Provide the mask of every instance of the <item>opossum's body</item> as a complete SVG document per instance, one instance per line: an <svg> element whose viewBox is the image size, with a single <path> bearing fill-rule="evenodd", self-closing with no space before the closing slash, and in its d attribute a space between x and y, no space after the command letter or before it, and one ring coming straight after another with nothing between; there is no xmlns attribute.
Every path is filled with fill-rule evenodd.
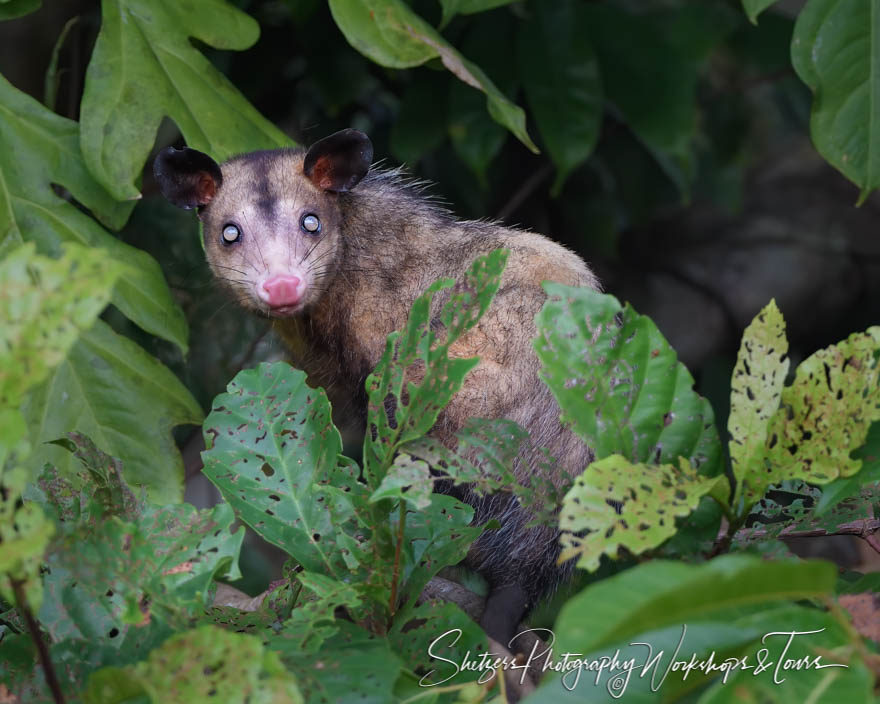
<svg viewBox="0 0 880 704"><path fill-rule="evenodd" d="M383 354L388 333L404 326L413 300L439 277L460 277L477 256L503 246L511 251L498 293L484 318L450 348L454 356L481 358L440 418L431 434L448 447L469 417L511 418L529 431L531 440L515 469L521 480L539 471L545 457L536 448L546 447L560 470L574 475L591 461L590 450L559 423L559 407L538 376L539 364L531 343L536 333L534 318L546 299L540 282L547 280L597 288L595 276L577 256L544 237L483 222L461 222L420 195L394 172L368 170L372 151L365 136L348 129L319 142L309 150L258 152L236 158L219 167L199 152L166 150L157 160L156 172L167 198L184 207L200 207L208 259L216 275L227 283L242 305L275 317L275 326L289 347L293 363L306 371L312 384L324 386L335 408L364 424L366 403L364 382ZM557 532L549 528L524 528L531 517L507 496L479 499L464 492L463 498L474 506L478 523L495 517L503 524L499 531L488 531L473 545L466 562L486 577L491 589L482 623L489 634L505 643L534 600L559 581ZM563 472L554 470L551 480L557 480Z"/></svg>

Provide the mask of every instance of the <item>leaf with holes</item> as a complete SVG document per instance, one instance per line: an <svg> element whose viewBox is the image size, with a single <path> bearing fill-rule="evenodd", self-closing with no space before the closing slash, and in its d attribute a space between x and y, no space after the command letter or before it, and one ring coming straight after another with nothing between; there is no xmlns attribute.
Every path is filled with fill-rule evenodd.
<svg viewBox="0 0 880 704"><path fill-rule="evenodd" d="M226 393L218 396L204 426L206 446L203 473L217 486L238 517L264 538L292 556L304 569L345 581L363 560L359 555L369 537L358 526L355 513L358 502L365 502L365 486L358 482L359 467L341 455L341 438L330 417L330 405L323 390L307 387L304 373L281 361L240 372L229 385Z"/></svg>
<svg viewBox="0 0 880 704"><path fill-rule="evenodd" d="M222 701L231 704L271 704L275 702L302 704L303 700L295 677L283 667L277 654L267 649L257 637L227 632L214 626L202 626L194 630L175 635L150 653L146 661L124 668L107 668L96 672L90 679L85 698L89 704L114 704L140 694L148 696L150 701L171 704L189 704L214 698L222 691Z"/></svg>
<svg viewBox="0 0 880 704"><path fill-rule="evenodd" d="M875 0L809 0L799 15L795 25L791 47L792 63L798 75L814 93L810 129L813 143L821 155L861 189L860 204L880 183L880 136L876 128L880 102L880 8Z"/></svg>
<svg viewBox="0 0 880 704"><path fill-rule="evenodd" d="M590 571L598 569L601 554L616 558L621 547L636 555L657 547L676 533L676 518L686 516L694 510L702 497L712 491L718 480L727 481L725 477L713 478L700 477L683 459L679 468L669 465L632 464L618 454L590 464L564 498L559 521L561 546L560 562L578 557L577 566Z"/></svg>
<svg viewBox="0 0 880 704"><path fill-rule="evenodd" d="M285 639L295 642L298 648L304 652L317 653L323 649L327 640L339 631L337 609L345 610L346 616L358 622L358 611L364 600L364 595L360 584L347 584L317 573L301 572L296 576L307 592L301 593L297 604L283 625Z"/></svg>
<svg viewBox="0 0 880 704"><path fill-rule="evenodd" d="M92 326L109 301L114 285L126 267L110 260L106 251L68 244L62 257L56 260L36 254L34 245L30 243L12 251L0 263L0 383L0 405L13 408L20 405L27 391L44 381L52 370L62 362L80 334Z"/></svg>
<svg viewBox="0 0 880 704"><path fill-rule="evenodd" d="M538 152L526 131L524 111L506 98L503 94L477 65L467 60L430 25L401 0L330 0L330 7L334 20L350 44L361 53L380 65L391 68L412 68L438 57L443 65L463 82L485 94L487 109L493 119L508 129L530 150Z"/></svg>
<svg viewBox="0 0 880 704"><path fill-rule="evenodd" d="M208 601L208 588L216 575L238 578L237 561L244 533L242 529L230 531L235 517L226 503L202 512L187 504L161 506L147 505L136 521L124 521L114 515L98 522L82 522L76 530L68 530L51 544L47 560L48 571L44 579L45 598L39 616L41 623L54 640L83 639L99 645L119 647L130 630L155 622L179 626L203 610Z"/></svg>
<svg viewBox="0 0 880 704"><path fill-rule="evenodd" d="M81 109L81 147L90 171L101 184L119 200L141 197L135 183L151 150L161 119L167 115L178 125L189 147L206 152L220 162L240 152L289 146L292 142L256 110L192 43L191 38L219 49L242 50L251 46L259 36L258 23L224 0L192 0L186 3L155 2L151 0L103 0L101 29L87 70Z"/></svg>
<svg viewBox="0 0 880 704"><path fill-rule="evenodd" d="M500 249L477 259L457 284L447 278L435 282L412 305L405 329L389 335L383 357L366 381L368 400L367 431L364 442L364 474L373 491L379 487L398 450L407 442L425 436L433 426L439 415L462 385L466 374L478 364L478 358L456 358L449 355L452 344L474 326L489 307L498 288L508 252ZM433 297L441 290L446 300L437 318L443 335L432 330L431 315ZM411 381L417 373L419 382Z"/></svg>
<svg viewBox="0 0 880 704"><path fill-rule="evenodd" d="M63 244L68 242L102 248L109 260L127 265L122 271L111 302L138 326L177 345L185 352L187 345L187 325L182 311L173 298L157 262L145 252L130 246L112 236L74 204L59 196L53 189L53 183L70 190L71 197L112 228L122 227L132 207L118 203L89 173L81 155L79 142L80 124L56 115L32 98L17 90L0 75L0 230L0 257L23 242L34 242L40 254L58 257Z"/></svg>
<svg viewBox="0 0 880 704"><path fill-rule="evenodd" d="M872 423L880 420L880 364L877 359L880 348L880 327L871 327L864 333L855 333L846 340L816 352L798 365L794 382L782 392L781 406L770 421L767 444L768 466L763 483L751 486L747 499L757 499L765 487L785 479L797 478L822 485L840 477L850 477L860 470L862 462L849 455L864 444Z"/></svg>
<svg viewBox="0 0 880 704"><path fill-rule="evenodd" d="M721 450L711 405L693 390L693 379L651 320L636 313L629 305L622 307L614 297L588 289L545 283L548 299L536 319L539 333L534 345L542 364L541 376L551 389L561 408L561 420L577 433L599 458L620 454L630 462L675 463L678 457L685 457L704 475L711 476L721 471Z"/></svg>
<svg viewBox="0 0 880 704"><path fill-rule="evenodd" d="M738 483L737 488L740 493L746 488L766 486L764 461L765 447L770 420L778 408L789 365L787 356L788 344L785 334L785 323L775 301L771 300L744 331L731 383L731 409L727 427L731 437L729 448L733 473Z"/></svg>
<svg viewBox="0 0 880 704"><path fill-rule="evenodd" d="M416 458L405 452L400 452L395 458L379 486L370 497L370 501L375 502L383 499L394 498L406 501L407 505L415 510L422 510L431 504L431 497L437 477L432 475L430 466L424 461Z"/></svg>

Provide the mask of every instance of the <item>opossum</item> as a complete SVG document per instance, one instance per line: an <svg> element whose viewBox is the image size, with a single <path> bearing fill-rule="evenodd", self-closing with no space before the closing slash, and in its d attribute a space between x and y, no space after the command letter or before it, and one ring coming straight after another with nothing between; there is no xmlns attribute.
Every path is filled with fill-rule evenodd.
<svg viewBox="0 0 880 704"><path fill-rule="evenodd" d="M478 324L451 347L452 356L481 358L441 416L430 434L449 448L456 445L455 434L470 417L513 419L531 434L513 469L521 481L538 472L547 473L546 458L537 448L545 447L557 462L547 478L558 484L561 476L579 474L592 459L591 450L560 423L558 405L538 375L539 364L531 341L536 335L535 317L545 300L543 280L599 289L596 277L578 255L540 235L487 222L461 221L423 195L420 188L396 170L370 169L374 149L366 134L348 128L316 142L308 149L292 148L246 153L219 165L210 156L192 149L165 148L154 162L154 173L164 196L179 208L196 209L203 225L206 256L213 271L243 307L273 318L275 327L288 347L292 363L307 372L309 384L324 386L335 410L366 423L365 380L385 351L387 334L404 327L412 302L439 277L461 277L476 257L498 248L509 249L509 260L493 303ZM459 496L475 508L475 524L497 517L502 528L484 533L470 549L465 564L484 575L490 588L481 625L498 642L507 644L532 605L564 578L567 568L557 566L558 532L548 527L525 528L531 517L510 495L480 498L465 490Z"/></svg>

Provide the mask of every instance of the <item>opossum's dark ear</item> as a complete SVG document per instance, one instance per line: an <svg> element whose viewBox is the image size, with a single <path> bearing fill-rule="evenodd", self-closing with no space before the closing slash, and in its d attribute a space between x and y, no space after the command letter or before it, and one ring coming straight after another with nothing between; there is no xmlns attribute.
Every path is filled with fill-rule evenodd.
<svg viewBox="0 0 880 704"><path fill-rule="evenodd" d="M369 169L373 155L373 148L370 139L361 131L349 128L338 132L320 140L311 146L305 157L303 167L304 174L320 189L336 192L350 191L366 174Z"/></svg>
<svg viewBox="0 0 880 704"><path fill-rule="evenodd" d="M194 149L186 148L179 150L169 147L159 153L154 162L154 175L165 198L178 207L190 209L206 205L211 201L222 182L222 175L220 167L211 157Z"/></svg>

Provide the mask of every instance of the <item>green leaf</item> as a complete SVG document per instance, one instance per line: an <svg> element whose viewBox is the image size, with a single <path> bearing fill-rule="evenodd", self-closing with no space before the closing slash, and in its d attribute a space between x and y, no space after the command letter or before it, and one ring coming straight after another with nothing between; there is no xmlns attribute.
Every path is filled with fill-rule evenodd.
<svg viewBox="0 0 880 704"><path fill-rule="evenodd" d="M154 622L175 626L186 624L209 604L209 588L215 576L237 577L237 560L244 534L243 529L231 530L234 518L231 508L224 504L200 511L187 504L163 506L146 505L135 521L125 521L115 516L64 527L66 532L50 546L44 583L45 597L38 618L55 642L71 639L82 639L98 645L120 648L127 638Z"/></svg>
<svg viewBox="0 0 880 704"><path fill-rule="evenodd" d="M374 62L389 68L411 68L438 57L445 67L464 82L486 94L487 109L494 120L508 129L530 150L538 152L526 131L524 111L505 97L479 67L467 60L432 27L400 0L330 0L330 9L336 23L351 45Z"/></svg>
<svg viewBox="0 0 880 704"><path fill-rule="evenodd" d="M191 42L191 37L218 49L244 50L258 39L259 28L256 22L224 0L195 0L185 3L149 0L102 0L102 25L87 71L81 109L81 146L90 172L119 200L138 198L140 194L135 183L151 150L161 119L167 115L178 125L188 145L222 161L242 151L289 146L290 140L256 111L252 106Z"/></svg>
<svg viewBox="0 0 880 704"><path fill-rule="evenodd" d="M648 148L670 179L674 182L684 198L689 198L690 185L696 167L692 144L696 128L696 91L698 64L688 60L657 30L654 18L628 13L608 3L589 3L583 7L590 30L590 36L599 58L603 85L608 99L615 107L620 117Z"/></svg>
<svg viewBox="0 0 880 704"><path fill-rule="evenodd" d="M396 498L406 501L407 505L416 510L422 510L430 505L435 479L431 472L431 467L424 461L415 458L405 452L400 452L395 458L379 486L371 495L370 501L374 502L389 498Z"/></svg>
<svg viewBox="0 0 880 704"><path fill-rule="evenodd" d="M477 358L450 357L450 349L457 340L475 325L488 308L498 289L508 254L506 250L498 249L485 256L478 257L447 298L438 317L441 334L436 333L430 321L432 301L436 293L452 287L455 282L450 279L441 279L430 286L412 305L405 330L389 334L383 357L365 382L368 399L367 431L364 442L364 472L369 486L374 490L379 486L398 449L406 442L422 437L430 431L439 415L462 385L466 374L479 362ZM418 383L411 381L414 372L420 376ZM394 412L389 412L389 401Z"/></svg>
<svg viewBox="0 0 880 704"><path fill-rule="evenodd" d="M305 652L318 653L326 646L326 641L339 631L337 609L344 610L350 615L363 604L363 595L360 584L347 584L317 573L301 572L296 576L300 582L315 597L301 599L283 625L285 638L298 642L298 648Z"/></svg>
<svg viewBox="0 0 880 704"><path fill-rule="evenodd" d="M743 8L750 21L754 24L757 24L757 18L765 9L774 4L778 0L742 0Z"/></svg>
<svg viewBox="0 0 880 704"><path fill-rule="evenodd" d="M792 63L797 73L814 94L810 125L812 141L819 153L861 189L859 204L880 184L880 134L877 129L880 112L880 2L876 0L809 0L799 15L795 26L791 48Z"/></svg>
<svg viewBox="0 0 880 704"><path fill-rule="evenodd" d="M799 478L809 482L823 484L839 477L853 476L861 467L861 460L850 457L850 453L864 444L871 424L880 420L880 365L877 353L880 348L880 327L871 327L864 333L854 333L847 340L814 353L798 366L793 384L783 390L781 406L771 420L767 443L770 468L765 475L765 486L786 479ZM763 492L761 485L750 487L755 494Z"/></svg>
<svg viewBox="0 0 880 704"><path fill-rule="evenodd" d="M690 515L704 495L711 491L718 479L726 482L726 478L702 478L682 459L679 468L666 464L662 465L632 464L618 454L591 463L564 497L559 522L562 549L559 562L578 557L577 566L590 571L598 569L601 554L616 558L619 547L635 555L657 547L677 532L675 518Z"/></svg>
<svg viewBox="0 0 880 704"><path fill-rule="evenodd" d="M88 704L115 704L120 701L120 692L129 697L135 692L134 683L155 702L171 704L190 704L212 700L222 691L222 702L230 704L270 704L277 702L300 704L304 701L298 687L296 678L283 667L276 653L266 649L257 637L227 632L214 626L202 626L194 630L175 635L150 653L146 661L130 667L100 670L91 677L83 699Z"/></svg>
<svg viewBox="0 0 880 704"><path fill-rule="evenodd" d="M583 4L574 0L558 0L554 2L534 3L530 21L519 23L517 42L518 61L529 105L548 153L557 169L557 175L552 191L554 196L558 194L571 171L585 161L592 152L598 138L603 109L603 91L598 61L589 37L590 19Z"/></svg>
<svg viewBox="0 0 880 704"><path fill-rule="evenodd" d="M771 300L744 331L731 384L731 410L728 422L728 428L731 438L729 447L733 473L738 483L738 493L742 492L744 484L750 492L764 493L766 470L764 464L765 447L770 420L779 407L783 387L789 367L788 344L785 334L785 323L775 301Z"/></svg>
<svg viewBox="0 0 880 704"><path fill-rule="evenodd" d="M47 443L75 430L92 438L101 449L123 462L125 479L133 486L146 486L152 499L158 503L178 501L182 498L183 465L171 432L175 425L202 422L202 411L190 393L170 370L129 339L115 332L99 319L72 347L66 360L56 367L45 382L31 392L23 409L31 434L34 451L30 466L40 469L47 462L56 466L64 476L73 476L77 471L77 460L64 448Z"/></svg>
<svg viewBox="0 0 880 704"><path fill-rule="evenodd" d="M265 539L291 555L306 571L325 574L344 582L354 564L344 561L342 554L348 551L348 559L358 563L357 547L349 542L356 529L352 502L366 490L358 481L359 467L340 455L342 445L340 435L330 418L330 405L323 390L307 387L304 373L281 361L240 372L229 385L226 393L218 396L204 426L206 446L203 472L218 488L240 518Z"/></svg>
<svg viewBox="0 0 880 704"><path fill-rule="evenodd" d="M880 482L880 422L875 422L870 427L864 446L854 453L854 458L862 463L862 468L858 473L850 477L840 478L822 487L821 496L814 509L815 515L820 516L832 508L839 502L848 498L856 493L860 487Z"/></svg>
<svg viewBox="0 0 880 704"><path fill-rule="evenodd" d="M80 153L78 124L54 114L38 102L13 87L0 75L0 257L24 241L34 241L40 254L58 257L63 243L72 242L103 248L109 259L128 265L118 283L111 302L142 329L177 344L185 353L187 344L187 325L182 312L172 296L157 262L146 253L123 243L108 233L73 204L55 194L50 185L59 184L69 190L74 199L111 227L121 227L131 210L131 205L118 203L89 175Z"/></svg>
<svg viewBox="0 0 880 704"><path fill-rule="evenodd" d="M0 20L5 20L12 19L23 16L35 11L41 7L42 0L9 0L0 5Z"/></svg>
<svg viewBox="0 0 880 704"><path fill-rule="evenodd" d="M541 376L551 389L561 408L561 417L594 451L598 460L617 453L633 463L645 462L669 464L684 456L704 475L711 476L720 472L720 446L710 404L693 390L693 379L651 320L636 313L629 305L622 307L614 297L588 289L545 283L548 300L536 318L539 332L534 347L542 364Z"/></svg>
<svg viewBox="0 0 880 704"><path fill-rule="evenodd" d="M652 561L615 575L590 586L566 602L558 616L554 630L557 637L556 648L562 653L567 648L586 653L664 626L676 626L680 632L681 625L727 609L777 601L808 598L832 593L836 579L836 569L831 563L819 561L794 562L768 562L754 556L726 555L697 566L667 561Z"/></svg>
<svg viewBox="0 0 880 704"><path fill-rule="evenodd" d="M439 0L442 8L442 12L441 27L446 25L457 14L473 14L485 11L511 3L514 0Z"/></svg>
<svg viewBox="0 0 880 704"><path fill-rule="evenodd" d="M46 379L52 370L62 362L80 334L89 328L109 302L114 285L126 267L111 260L105 251L68 243L61 258L55 260L35 254L33 242L14 250L0 261L0 406L14 408L20 405L26 392Z"/></svg>

